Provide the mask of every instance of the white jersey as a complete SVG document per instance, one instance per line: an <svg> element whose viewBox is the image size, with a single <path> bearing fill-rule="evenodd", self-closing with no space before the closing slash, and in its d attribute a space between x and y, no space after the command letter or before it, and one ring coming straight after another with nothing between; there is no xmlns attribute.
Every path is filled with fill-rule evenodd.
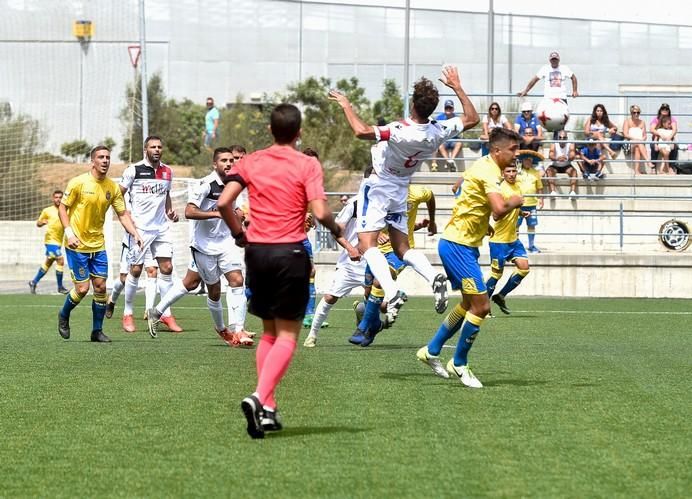
<svg viewBox="0 0 692 499"><path fill-rule="evenodd" d="M463 124L460 118L456 117L449 120L437 121L430 121L424 124L418 124L409 119L391 123L383 127L374 127L376 138L379 143L371 149L374 172L381 178L391 179L396 183L407 186L410 180L411 175L419 169L423 160L430 158L438 149L441 144L463 132Z"/></svg>
<svg viewBox="0 0 692 499"><path fill-rule="evenodd" d="M138 230L153 232L161 232L168 229L168 220L166 214L166 198L171 189L172 177L172 170L166 165L161 162L155 170L148 161L144 159L138 163L128 166L123 173L120 183L121 186L127 189L126 200L130 204L132 217Z"/></svg>
<svg viewBox="0 0 692 499"><path fill-rule="evenodd" d="M535 77L544 79L544 98L550 98L567 99L567 89L565 83L565 81L573 76L573 73L569 67L565 65L560 65L556 68L553 68L549 63L540 68Z"/></svg>
<svg viewBox="0 0 692 499"><path fill-rule="evenodd" d="M358 235L356 230L357 214L357 196L353 196L347 203L338 214L335 219L336 223L344 226L343 236L352 246L356 247L358 244ZM358 262L353 262L350 258L345 248L339 255L336 266L340 267L346 264L358 264Z"/></svg>
<svg viewBox="0 0 692 499"><path fill-rule="evenodd" d="M191 220L193 227L191 238L191 247L200 252L209 255L219 255L225 252L234 245L230 229L222 219L217 218L202 220ZM198 184L194 186L188 197L188 203L194 205L203 211L217 211L217 202L224 188L224 184L216 172L212 173L201 179Z"/></svg>

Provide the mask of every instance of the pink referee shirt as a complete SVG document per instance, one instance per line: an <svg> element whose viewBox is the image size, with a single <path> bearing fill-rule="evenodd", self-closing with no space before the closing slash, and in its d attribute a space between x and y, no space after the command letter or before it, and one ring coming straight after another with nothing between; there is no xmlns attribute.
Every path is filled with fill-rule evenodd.
<svg viewBox="0 0 692 499"><path fill-rule="evenodd" d="M250 222L246 235L249 243L294 243L303 241L306 237L304 221L308 203L313 200L326 200L323 184L323 173L319 161L288 146L274 145L246 156L234 166L231 175L237 174L249 189Z"/></svg>

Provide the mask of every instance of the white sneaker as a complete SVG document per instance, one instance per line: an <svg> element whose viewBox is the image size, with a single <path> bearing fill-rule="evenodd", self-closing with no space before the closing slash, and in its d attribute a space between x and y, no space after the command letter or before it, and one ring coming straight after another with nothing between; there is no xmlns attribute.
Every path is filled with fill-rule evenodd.
<svg viewBox="0 0 692 499"><path fill-rule="evenodd" d="M418 359L422 362L426 364L431 368L435 375L444 378L449 378L449 373L445 370L439 357L431 356L428 352L427 346L424 346L418 350L416 355Z"/></svg>
<svg viewBox="0 0 692 499"><path fill-rule="evenodd" d="M447 365L447 370L450 374L454 374L459 377L461 383L470 388L481 388L483 387L482 383L478 380L467 365L463 366L455 366L452 358Z"/></svg>
<svg viewBox="0 0 692 499"><path fill-rule="evenodd" d="M569 194L569 199L571 200L575 200L577 196L577 194L573 189Z"/></svg>
<svg viewBox="0 0 692 499"><path fill-rule="evenodd" d="M303 346L308 348L312 348L316 346L317 339L315 336L309 335L308 335L304 342Z"/></svg>
<svg viewBox="0 0 692 499"><path fill-rule="evenodd" d="M433 281L432 287L435 309L438 314L441 314L445 312L448 306L448 298L447 279L444 274L438 274Z"/></svg>
<svg viewBox="0 0 692 499"><path fill-rule="evenodd" d="M559 194L555 191L551 191L549 195L551 198L556 199L558 195Z"/></svg>

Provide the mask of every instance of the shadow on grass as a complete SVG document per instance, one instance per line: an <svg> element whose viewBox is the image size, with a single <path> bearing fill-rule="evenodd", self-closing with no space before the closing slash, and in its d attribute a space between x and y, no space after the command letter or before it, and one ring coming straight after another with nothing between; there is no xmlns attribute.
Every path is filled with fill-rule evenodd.
<svg viewBox="0 0 692 499"><path fill-rule="evenodd" d="M281 438L316 435L341 433L350 434L360 433L370 431L370 428L361 428L341 426L305 426L301 427L289 427L279 432L266 433L266 438Z"/></svg>
<svg viewBox="0 0 692 499"><path fill-rule="evenodd" d="M413 379L427 378L431 380L438 381L442 381L445 379L435 375L431 372L417 372L395 373L387 372L389 373L383 373L379 376L383 379L399 381L405 381Z"/></svg>
<svg viewBox="0 0 692 499"><path fill-rule="evenodd" d="M548 383L547 381L539 380L508 379L498 380L485 380L485 378L482 382L485 387L501 386L505 385L516 386L533 386L544 385Z"/></svg>

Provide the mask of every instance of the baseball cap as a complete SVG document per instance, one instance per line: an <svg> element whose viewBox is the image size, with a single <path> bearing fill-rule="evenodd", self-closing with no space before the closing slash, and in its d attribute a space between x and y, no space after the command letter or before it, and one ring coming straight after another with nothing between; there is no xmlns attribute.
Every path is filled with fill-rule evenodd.
<svg viewBox="0 0 692 499"><path fill-rule="evenodd" d="M450 99L444 101L444 107L446 108L450 107L454 108L454 102Z"/></svg>
<svg viewBox="0 0 692 499"><path fill-rule="evenodd" d="M549 55L549 59L560 59L560 56L558 52L556 51L551 51Z"/></svg>
<svg viewBox="0 0 692 499"><path fill-rule="evenodd" d="M532 111L533 109L531 103L527 101L528 102L524 102L521 106L521 111Z"/></svg>

